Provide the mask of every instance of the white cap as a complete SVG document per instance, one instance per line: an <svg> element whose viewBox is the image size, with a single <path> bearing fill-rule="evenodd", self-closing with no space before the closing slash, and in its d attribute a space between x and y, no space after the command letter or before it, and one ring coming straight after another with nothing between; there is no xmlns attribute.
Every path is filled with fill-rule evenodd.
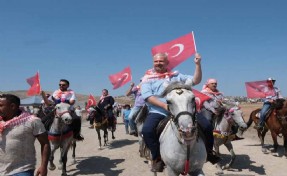
<svg viewBox="0 0 287 176"><path fill-rule="evenodd" d="M275 81L275 79L271 77L270 76L267 80L271 81Z"/></svg>

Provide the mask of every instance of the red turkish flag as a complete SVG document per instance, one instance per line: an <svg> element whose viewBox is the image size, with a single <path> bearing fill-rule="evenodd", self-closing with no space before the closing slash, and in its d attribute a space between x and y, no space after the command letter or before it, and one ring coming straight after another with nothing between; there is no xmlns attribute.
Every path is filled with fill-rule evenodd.
<svg viewBox="0 0 287 176"><path fill-rule="evenodd" d="M27 83L31 86L29 90L28 89L27 94L28 96L39 95L41 90L40 81L39 73L37 71L36 75L27 79L26 78Z"/></svg>
<svg viewBox="0 0 287 176"><path fill-rule="evenodd" d="M90 94L88 98L86 109L87 109L91 106L96 105L96 101L94 97Z"/></svg>
<svg viewBox="0 0 287 176"><path fill-rule="evenodd" d="M197 110L199 112L201 110L203 103L211 98L212 97L207 96L209 95L204 94L197 90L193 89L192 90L192 91L194 94L196 98L195 97Z"/></svg>
<svg viewBox="0 0 287 176"><path fill-rule="evenodd" d="M125 69L120 72L116 73L117 74L109 75L109 77L110 81L114 87L112 88L115 89L116 89L124 85L130 81L131 81L132 78L131 71L130 67L126 67Z"/></svg>
<svg viewBox="0 0 287 176"><path fill-rule="evenodd" d="M275 94L275 93L272 81L270 80L265 80L263 81L246 82L245 84L247 93L247 97L250 98L266 98L268 96L274 96Z"/></svg>
<svg viewBox="0 0 287 176"><path fill-rule="evenodd" d="M168 67L169 70L171 70L184 61L191 56L196 53L196 49L195 44L193 32L186 35L166 43L156 46L152 48L152 54L153 56L158 53L167 53L168 55L169 62Z"/></svg>

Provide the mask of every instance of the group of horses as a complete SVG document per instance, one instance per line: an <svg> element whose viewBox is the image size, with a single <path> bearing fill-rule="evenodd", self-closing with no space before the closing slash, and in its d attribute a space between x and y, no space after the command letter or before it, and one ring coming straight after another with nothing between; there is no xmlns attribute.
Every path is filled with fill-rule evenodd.
<svg viewBox="0 0 287 176"><path fill-rule="evenodd" d="M169 109L171 115L169 119L165 121L164 126L158 133L159 137L161 157L166 166L167 172L170 176L185 174L197 176L205 175L202 169L206 160L207 154L205 148L205 140L204 135L197 123L197 117L195 97L191 88L191 82L188 81L184 84L177 82L170 84L165 90L162 96L166 97ZM251 126L252 122L258 123L258 113L260 109L255 110L251 113L247 123L244 123L243 114L238 104L230 104L223 115L215 120L214 127L214 148L216 153L220 156L219 148L222 144L230 151L231 158L227 165L221 166L218 162L217 167L219 170L217 174L222 174L224 169L230 168L234 162L236 156L231 142L235 136L231 132L231 127L236 124L239 128L237 135L241 136L246 129ZM70 105L65 103L60 103L54 107L49 116L53 116L49 129L49 138L51 146L51 155L49 161L49 169L56 169L53 162L55 150L60 147L61 151L60 163L62 164L62 175L66 175L66 171L67 153L71 145L75 147L75 142L69 128L73 118L69 111ZM267 131L270 130L274 144L273 152L276 152L278 148L277 135L282 134L284 138L285 155L287 158L287 101L283 99L277 101L269 114L263 131L258 130L258 136L261 140L262 150L264 153L264 138ZM96 106L92 106L89 110L89 117L94 118L94 126L98 134L100 150L102 147L100 130L104 131L104 146L108 144L108 128L112 133L112 138L114 139L114 132L115 128L111 127L105 114ZM141 134L141 130L147 114L146 107L138 114L136 121L139 135L139 150L141 156L150 158L150 153L148 149L144 144Z"/></svg>
<svg viewBox="0 0 287 176"><path fill-rule="evenodd" d="M164 121L164 129L159 130L159 127L157 133L159 137L161 157L166 166L168 176L183 175L187 174L197 176L204 175L202 168L206 160L207 155L205 149L205 140L201 130L196 121L196 106L194 94L192 92L191 85L188 81L184 84L177 82L170 84L165 90L162 96L166 97L169 109L171 115L169 119ZM223 174L223 170L231 167L235 160L236 156L233 149L232 142L236 135L231 133L231 128L236 125L238 128L237 136L242 136L244 131L245 131L251 126L252 122L258 123L259 119L257 114L261 109L256 109L251 113L247 123L244 120L242 111L237 103L229 103L226 107L226 109L222 116L218 116L214 121L214 149L217 155L220 155L219 148L222 144L226 147L230 153L230 160L226 165L221 166L220 162L216 164L218 171L216 174ZM267 131L270 130L274 143L274 148L271 152L276 152L278 148L277 136L282 135L284 139L285 156L287 157L287 101L284 99L279 99L274 103L274 107L272 107L268 116L265 127L263 131L258 130L258 136L261 140L262 148L264 148L264 138ZM140 112L136 118L136 122L139 135L139 148L140 156L150 159L151 155L142 138L141 131L143 125L147 114L147 110L145 106ZM159 126L163 126L161 122Z"/></svg>

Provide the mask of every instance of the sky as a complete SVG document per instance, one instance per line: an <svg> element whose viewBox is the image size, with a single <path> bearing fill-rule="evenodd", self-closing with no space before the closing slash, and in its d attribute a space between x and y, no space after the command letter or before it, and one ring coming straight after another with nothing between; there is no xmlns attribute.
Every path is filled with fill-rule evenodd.
<svg viewBox="0 0 287 176"><path fill-rule="evenodd" d="M200 90L208 78L216 78L218 82L218 89L227 96L246 96L245 82L265 80L269 77L276 78L276 86L280 88L283 96L287 96L287 78L286 74L287 60L287 0L267 0L185 0L178 1L172 0L147 0L143 1L127 0L51 0L47 1L31 0L0 0L0 60L1 66L0 91L23 90L29 89L26 79L35 75L39 70L42 89L48 91L53 91L58 89L59 80L63 78L69 80L71 89L80 94L99 96L104 88L108 89L110 94L114 96L124 95L129 87L129 83L115 90L107 77L120 71L130 65L133 81L137 84L147 69L152 67L151 47L176 39L193 31L197 50L202 55L202 64L203 78L200 84L195 86L195 89ZM193 75L195 66L192 56L174 69L184 74Z"/></svg>

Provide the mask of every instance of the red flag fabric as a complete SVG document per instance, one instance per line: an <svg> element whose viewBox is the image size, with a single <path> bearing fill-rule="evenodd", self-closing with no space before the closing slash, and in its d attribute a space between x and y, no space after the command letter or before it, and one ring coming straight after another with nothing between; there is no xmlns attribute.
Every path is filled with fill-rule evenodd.
<svg viewBox="0 0 287 176"><path fill-rule="evenodd" d="M270 80L264 80L262 81L246 82L245 84L247 93L247 97L250 98L264 98L268 96L274 96L275 94L275 93L272 81Z"/></svg>
<svg viewBox="0 0 287 176"><path fill-rule="evenodd" d="M26 78L27 83L31 86L29 90L28 89L27 94L28 96L39 95L41 90L40 81L39 73L37 71L36 75L27 79Z"/></svg>
<svg viewBox="0 0 287 176"><path fill-rule="evenodd" d="M120 72L116 73L117 74L109 75L109 77L110 81L114 87L112 88L115 89L116 89L124 85L130 81L131 81L132 78L131 71L130 67L126 67L125 69Z"/></svg>
<svg viewBox="0 0 287 176"><path fill-rule="evenodd" d="M174 68L181 63L191 56L196 53L196 49L195 44L193 32L186 35L166 43L156 46L152 48L152 54L153 56L158 53L167 53L168 55L169 60L168 69L170 70Z"/></svg>
<svg viewBox="0 0 287 176"><path fill-rule="evenodd" d="M94 97L90 94L88 98L86 109L87 109L91 106L96 105L96 101Z"/></svg>
<svg viewBox="0 0 287 176"><path fill-rule="evenodd" d="M194 94L196 98L195 97L197 110L199 112L201 110L203 103L211 98L212 97L207 96L209 95L204 94L197 90L193 89L192 90L192 91Z"/></svg>

